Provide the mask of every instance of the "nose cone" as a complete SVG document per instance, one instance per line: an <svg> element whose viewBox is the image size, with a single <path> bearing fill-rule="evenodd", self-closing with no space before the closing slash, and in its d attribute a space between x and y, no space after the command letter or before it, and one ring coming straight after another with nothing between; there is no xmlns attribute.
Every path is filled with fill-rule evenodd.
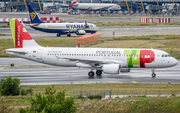
<svg viewBox="0 0 180 113"><path fill-rule="evenodd" d="M171 65L174 66L178 64L178 62L174 57L171 62Z"/></svg>

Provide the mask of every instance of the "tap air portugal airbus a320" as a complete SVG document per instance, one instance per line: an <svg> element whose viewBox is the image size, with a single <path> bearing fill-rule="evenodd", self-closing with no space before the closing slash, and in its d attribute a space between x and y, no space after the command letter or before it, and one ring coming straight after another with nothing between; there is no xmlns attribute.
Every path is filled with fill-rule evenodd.
<svg viewBox="0 0 180 113"><path fill-rule="evenodd" d="M71 37L71 33L74 33L78 35L83 35L87 33L92 33L90 34L96 33L99 28L95 25L90 23L84 22L86 23L46 23L40 20L39 18L31 6L32 5L28 5L30 19L31 21L30 27L34 28L33 29L48 33L57 33L57 37L60 37L62 35L68 35L66 36Z"/></svg>
<svg viewBox="0 0 180 113"><path fill-rule="evenodd" d="M132 68L152 68L152 77L154 77L157 75L153 72L155 68L164 68L174 66L177 64L177 60L169 55L168 53L160 50L152 49L126 49L120 48L122 49L114 48L87 48L53 47L43 47L37 44L33 38L29 35L25 28L20 24L18 20L12 19L9 20L15 48L7 49L4 52L8 54L26 59L46 64L58 66L73 67L77 66L75 67L89 68L91 71L87 74L91 77L95 75L94 71L96 71L96 75L99 76L103 73L110 74L118 74L121 72L130 72L131 67Z"/></svg>

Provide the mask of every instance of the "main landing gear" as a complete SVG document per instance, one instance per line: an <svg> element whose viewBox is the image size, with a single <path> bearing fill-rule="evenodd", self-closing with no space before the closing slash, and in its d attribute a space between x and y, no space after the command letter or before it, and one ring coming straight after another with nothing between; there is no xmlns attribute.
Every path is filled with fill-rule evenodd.
<svg viewBox="0 0 180 113"><path fill-rule="evenodd" d="M95 73L92 71L91 71L88 73L89 77L93 77Z"/></svg>
<svg viewBox="0 0 180 113"><path fill-rule="evenodd" d="M59 33L58 32L57 37L60 37L62 35Z"/></svg>
<svg viewBox="0 0 180 113"><path fill-rule="evenodd" d="M96 73L97 76L101 76L102 74L102 70L97 70Z"/></svg>
<svg viewBox="0 0 180 113"><path fill-rule="evenodd" d="M96 73L97 76L101 76L102 74L102 70L97 70ZM89 77L94 77L95 73L92 71L91 71L88 73Z"/></svg>
<svg viewBox="0 0 180 113"><path fill-rule="evenodd" d="M59 33L58 32L57 37L60 37L62 35ZM71 34L69 33L68 32L67 37L71 37Z"/></svg>
<svg viewBox="0 0 180 113"><path fill-rule="evenodd" d="M156 77L155 70L155 68L153 68L152 71L152 76L153 78Z"/></svg>
<svg viewBox="0 0 180 113"><path fill-rule="evenodd" d="M67 37L71 37L71 34L69 33L68 32Z"/></svg>

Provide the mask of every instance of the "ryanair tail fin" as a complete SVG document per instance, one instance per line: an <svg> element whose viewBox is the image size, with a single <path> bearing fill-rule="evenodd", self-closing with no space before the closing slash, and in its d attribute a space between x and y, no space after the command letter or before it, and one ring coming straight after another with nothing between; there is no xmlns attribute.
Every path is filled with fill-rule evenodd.
<svg viewBox="0 0 180 113"><path fill-rule="evenodd" d="M23 29L23 27L17 19L9 19L9 22L11 30L12 35L15 48L24 48L28 47L29 48L36 47L40 47L35 41L29 34L26 30L24 27Z"/></svg>
<svg viewBox="0 0 180 113"><path fill-rule="evenodd" d="M46 23L42 21L41 21L33 9L31 5L28 5L29 15L30 19L32 24L42 23Z"/></svg>

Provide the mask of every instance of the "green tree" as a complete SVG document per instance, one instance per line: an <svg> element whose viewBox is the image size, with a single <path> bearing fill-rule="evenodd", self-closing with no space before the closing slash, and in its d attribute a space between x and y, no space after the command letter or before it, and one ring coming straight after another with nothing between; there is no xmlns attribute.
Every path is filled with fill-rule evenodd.
<svg viewBox="0 0 180 113"><path fill-rule="evenodd" d="M35 97L31 97L31 106L30 111L40 112L51 113L74 113L77 109L75 105L74 106L75 99L74 101L74 97L65 97L65 91L60 91L56 93L56 89L53 87L55 86L49 87L50 86L46 87L45 93L44 97L41 93L35 95ZM21 111L23 111L22 109L21 107ZM27 108L26 110L28 110Z"/></svg>
<svg viewBox="0 0 180 113"><path fill-rule="evenodd" d="M1 95L7 95L5 96L13 95L11 96L19 95L20 91L20 85L19 87L20 83L20 80L16 78L12 79L12 78L10 75L9 77L1 79L0 85Z"/></svg>

